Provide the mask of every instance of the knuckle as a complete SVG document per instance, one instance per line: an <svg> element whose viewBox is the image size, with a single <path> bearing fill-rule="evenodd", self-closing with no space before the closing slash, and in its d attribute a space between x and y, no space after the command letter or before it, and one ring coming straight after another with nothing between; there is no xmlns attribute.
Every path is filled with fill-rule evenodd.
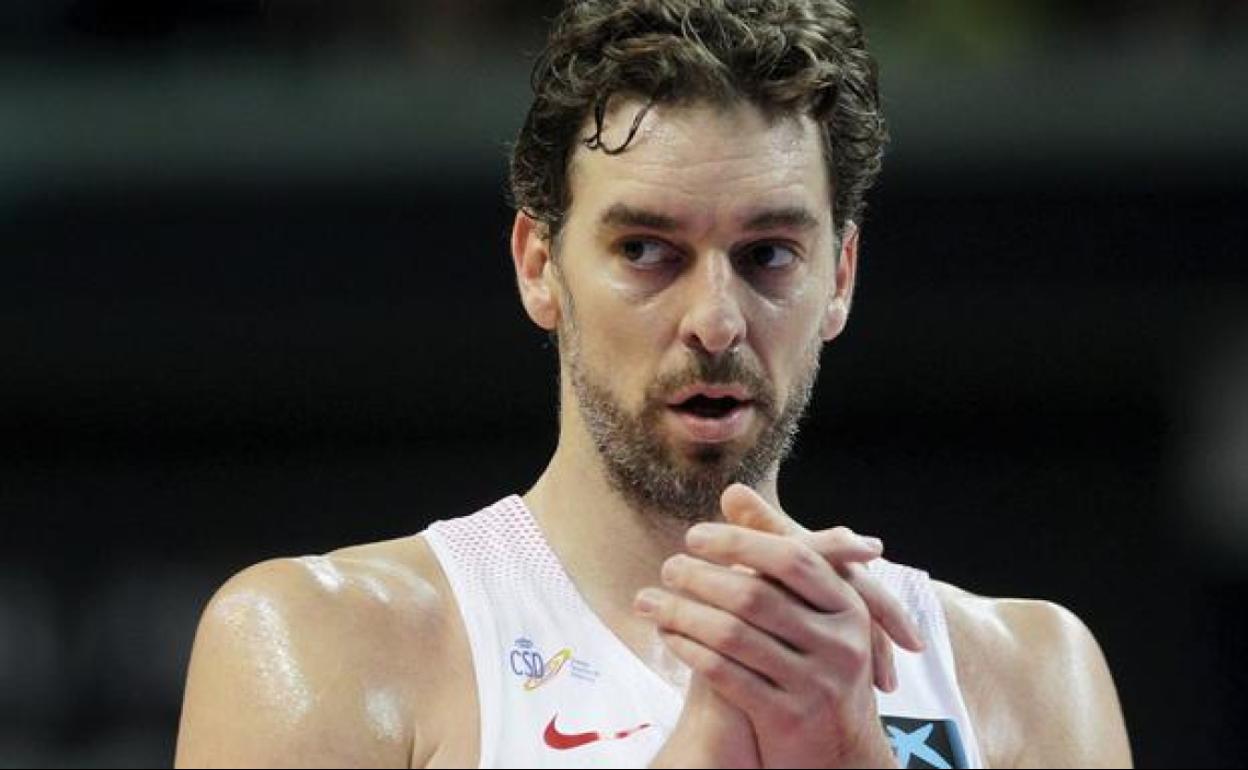
<svg viewBox="0 0 1248 770"><path fill-rule="evenodd" d="M835 631L824 632L827 653L833 662L840 675L857 673L873 666L873 643L870 633L864 636L856 633L845 633L842 628Z"/></svg>
<svg viewBox="0 0 1248 770"><path fill-rule="evenodd" d="M815 552L805 545L790 540L781 563L781 579L804 581L816 573L819 557Z"/></svg>
<svg viewBox="0 0 1248 770"><path fill-rule="evenodd" d="M769 606L771 597L770 593L762 582L758 580L751 580L737 595L737 612L746 616L756 617L763 613Z"/></svg>
<svg viewBox="0 0 1248 770"><path fill-rule="evenodd" d="M723 550L734 554L740 547L741 539L738 527L734 526L718 526L714 528L715 543L718 550Z"/></svg>
<svg viewBox="0 0 1248 770"><path fill-rule="evenodd" d="M804 699L798 698L784 700L774 708L773 713L777 732L787 736L793 736L801 733L807 716L811 713Z"/></svg>
<svg viewBox="0 0 1248 770"><path fill-rule="evenodd" d="M812 699L807 713L823 715L825 719L829 719L844 707L845 694L841 688L841 682L828 682Z"/></svg>
<svg viewBox="0 0 1248 770"><path fill-rule="evenodd" d="M873 662L869 644L857 643L849 643L844 645L841 654L847 666L854 671L861 671L870 667Z"/></svg>
<svg viewBox="0 0 1248 770"><path fill-rule="evenodd" d="M855 533L848 527L842 525L832 528L829 533L832 539L843 545L851 542L855 537Z"/></svg>
<svg viewBox="0 0 1248 770"><path fill-rule="evenodd" d="M727 681L731 675L731 666L727 659L722 656L715 654L708 654L702 661L701 671L702 675L712 682L721 684Z"/></svg>
<svg viewBox="0 0 1248 770"><path fill-rule="evenodd" d="M792 631L796 641L810 649L817 650L832 648L836 646L837 642L829 616L821 614L816 620L794 624Z"/></svg>
<svg viewBox="0 0 1248 770"><path fill-rule="evenodd" d="M747 645L748 637L745 625L739 621L728 621L721 624L714 632L714 643L717 648L731 655L739 653Z"/></svg>

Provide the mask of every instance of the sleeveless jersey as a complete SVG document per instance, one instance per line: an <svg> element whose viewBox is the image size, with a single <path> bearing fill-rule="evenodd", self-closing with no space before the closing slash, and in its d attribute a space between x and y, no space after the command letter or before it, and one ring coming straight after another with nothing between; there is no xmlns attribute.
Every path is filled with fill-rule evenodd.
<svg viewBox="0 0 1248 770"><path fill-rule="evenodd" d="M664 744L680 715L685 689L672 681L688 681L688 670L679 665L664 678L650 668L589 609L520 497L511 496L470 516L434 523L423 533L449 581L465 625L476 677L480 725L480 767L646 767ZM883 726L902 767L962 768L983 766L957 679L943 611L924 572L879 559L870 562L869 571L899 599L923 633L927 649L918 655L893 646L899 687L892 693L875 692Z"/></svg>

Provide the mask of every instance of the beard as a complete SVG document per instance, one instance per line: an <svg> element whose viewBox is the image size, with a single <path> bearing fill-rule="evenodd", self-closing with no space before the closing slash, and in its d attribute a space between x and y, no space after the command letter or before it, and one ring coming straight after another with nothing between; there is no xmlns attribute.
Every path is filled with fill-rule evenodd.
<svg viewBox="0 0 1248 770"><path fill-rule="evenodd" d="M686 523L720 519L720 497L727 486L737 481L753 488L769 476L791 452L817 378L822 343L817 336L804 352L798 376L781 403L766 376L746 363L738 352L720 355L696 354L688 368L659 378L647 388L640 411L630 412L585 365L574 323L569 323L559 338L565 345L567 368L579 411L606 470L608 482L634 509ZM743 451L721 444L696 445L691 455L682 456L663 440L659 427L668 409L666 396L689 384L743 384L753 396L751 405L764 425L756 440Z"/></svg>

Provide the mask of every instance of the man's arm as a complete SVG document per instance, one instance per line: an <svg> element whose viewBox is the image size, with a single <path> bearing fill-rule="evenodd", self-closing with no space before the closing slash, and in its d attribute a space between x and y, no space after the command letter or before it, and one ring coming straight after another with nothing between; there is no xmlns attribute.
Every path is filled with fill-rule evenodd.
<svg viewBox="0 0 1248 770"><path fill-rule="evenodd" d="M1130 745L1113 680L1099 645L1085 625L1070 611L1049 602L981 598L944 584L936 584L946 612L961 685L989 767L1127 767L1131 765Z"/></svg>
<svg viewBox="0 0 1248 770"><path fill-rule="evenodd" d="M431 685L412 662L436 651L434 614L416 605L427 592L400 590L393 570L363 561L324 557L273 560L249 568L227 582L212 599L201 620L190 663L176 755L177 766L343 766L406 767L431 751L414 733L413 693Z"/></svg>

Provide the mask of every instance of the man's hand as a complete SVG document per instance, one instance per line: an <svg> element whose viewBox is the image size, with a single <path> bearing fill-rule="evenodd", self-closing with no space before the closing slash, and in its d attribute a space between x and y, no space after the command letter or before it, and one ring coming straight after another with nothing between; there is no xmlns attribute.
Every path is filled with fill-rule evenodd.
<svg viewBox="0 0 1248 770"><path fill-rule="evenodd" d="M922 635L898 601L869 574L863 564L882 555L883 545L879 538L859 536L845 526L812 532L771 506L749 487L736 483L727 489L720 500L726 521L763 532L794 536L824 558L864 599L873 619L872 642L875 685L885 692L892 692L897 686L890 639L905 649L917 652L925 649Z"/></svg>
<svg viewBox="0 0 1248 770"><path fill-rule="evenodd" d="M894 759L879 724L872 682L887 690L895 687L889 638L911 650L922 649L922 640L898 603L870 577L862 563L880 555L881 546L841 528L813 534L802 530L747 488L736 484L725 492L722 503L726 518L736 524L700 524L690 529L686 541L692 555L676 555L663 566L663 581L669 590L647 589L639 595L638 609L655 620L670 648L728 703L749 717L764 766L894 766Z"/></svg>

